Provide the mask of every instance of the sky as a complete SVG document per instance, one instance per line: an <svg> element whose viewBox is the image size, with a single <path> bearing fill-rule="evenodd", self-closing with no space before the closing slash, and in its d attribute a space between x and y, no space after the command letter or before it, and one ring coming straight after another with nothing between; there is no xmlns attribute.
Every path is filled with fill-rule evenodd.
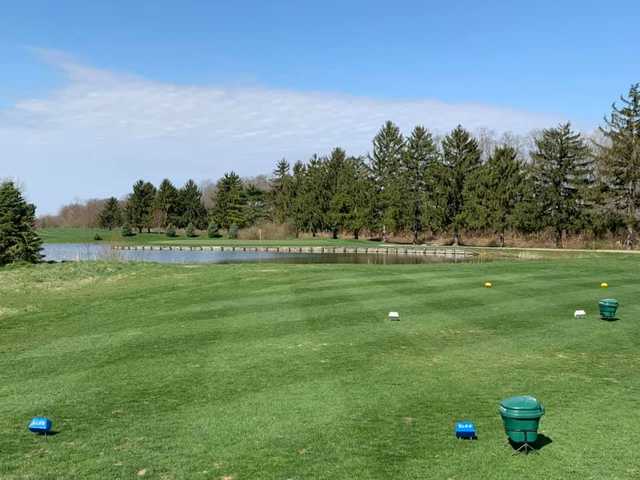
<svg viewBox="0 0 640 480"><path fill-rule="evenodd" d="M474 132L481 128L522 134L570 120L576 128L588 133L598 126L614 101L640 78L640 48L636 26L640 24L640 1L453 1L248 1L37 1L3 2L0 17L0 177L17 179L40 214L53 213L68 201L125 195L138 177L158 183L166 176L179 185L191 177L198 181L217 178L230 169L245 177L270 172L278 159L285 157L292 163L340 146L356 156L371 151L371 140L384 121L395 121L406 135L418 123L441 135L460 123Z"/></svg>

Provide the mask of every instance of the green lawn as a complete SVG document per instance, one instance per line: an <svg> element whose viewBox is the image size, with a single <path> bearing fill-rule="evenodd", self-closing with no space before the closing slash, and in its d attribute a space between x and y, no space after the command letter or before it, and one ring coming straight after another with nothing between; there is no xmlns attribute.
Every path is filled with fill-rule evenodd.
<svg viewBox="0 0 640 480"><path fill-rule="evenodd" d="M126 243L134 245L192 245L196 246L207 245L250 245L273 246L377 246L381 243L364 240L341 239L333 240L328 238L276 240L266 240L262 241L252 240L233 240L226 238L219 238L209 239L204 232L198 237L190 238L182 235L172 238L167 237L164 233L143 233L128 237L121 237L119 228L111 231L104 229L80 228L47 228L38 230L38 234L45 243L107 243L111 242L120 243ZM99 241L94 240L97 233L103 239Z"/></svg>
<svg viewBox="0 0 640 480"><path fill-rule="evenodd" d="M62 264L0 269L0 479L109 479L136 478L171 479L639 479L640 459L635 441L640 425L640 257L596 254L588 258L471 264L398 265L237 265L197 266L108 263ZM498 401L514 394L534 394L548 409L540 428L551 441L537 456L512 457L498 413ZM27 422L34 415L49 415L59 433L47 440L27 432ZM597 319L597 300L608 295L620 300L619 322L607 322ZM474 420L480 432L478 441L457 441L452 433L455 420ZM389 310L399 310L402 320L394 323L385 320ZM575 321L573 310L584 306L589 317ZM492 290L481 287L485 280L493 281ZM609 282L609 290L598 288L601 281Z"/></svg>

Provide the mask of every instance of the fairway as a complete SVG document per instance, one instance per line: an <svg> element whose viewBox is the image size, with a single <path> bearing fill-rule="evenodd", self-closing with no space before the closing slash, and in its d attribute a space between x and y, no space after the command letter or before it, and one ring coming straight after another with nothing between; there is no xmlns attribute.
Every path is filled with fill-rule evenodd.
<svg viewBox="0 0 640 480"><path fill-rule="evenodd" d="M635 443L640 427L640 257L621 254L595 254L554 259L463 264L401 265L228 265L204 266L109 263L74 263L3 268L0 278L0 479L13 479L333 479L639 479L640 457ZM535 395L547 408L540 427L547 442L538 455L512 456L498 411L499 400L519 393ZM45 440L27 431L27 424L36 414L50 417L59 433ZM620 300L619 321L608 322L598 319L597 301L607 296ZM472 420L478 428L478 441L455 440L453 429L456 420ZM400 312L400 322L387 321L389 310ZM588 311L585 319L572 318L577 307Z"/></svg>

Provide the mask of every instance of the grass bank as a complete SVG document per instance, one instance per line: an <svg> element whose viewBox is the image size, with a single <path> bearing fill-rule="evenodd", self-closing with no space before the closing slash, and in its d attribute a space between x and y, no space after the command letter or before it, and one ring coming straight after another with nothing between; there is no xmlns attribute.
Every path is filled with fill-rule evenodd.
<svg viewBox="0 0 640 480"><path fill-rule="evenodd" d="M607 256L568 260L415 266L299 265L246 265L186 266L89 262L0 269L0 453L1 479L114 478L201 479L426 479L639 478L640 462L634 442L638 421L640 313L637 257ZM512 458L496 407L503 397L524 393L536 395L547 407L541 430L551 441L538 456ZM59 433L46 441L26 431L27 420L36 415L49 415ZM605 295L620 300L620 321L607 323L596 318L596 302ZM452 433L455 420L475 420L480 436L476 442L456 441ZM571 313L578 307L586 308L589 318L575 321ZM390 323L385 318L388 310L399 310L402 321ZM608 292L598 288L601 281L610 282ZM492 280L494 289L481 288L485 280Z"/></svg>
<svg viewBox="0 0 640 480"><path fill-rule="evenodd" d="M110 242L137 245L191 245L195 246L208 245L252 245L275 246L365 246L377 245L381 242L374 242L366 240L339 239L335 240L327 238L272 240L234 240L226 238L209 238L204 234L192 238L182 235L172 238L168 237L163 233L143 233L128 237L122 237L118 228L113 230L85 228L62 228L53 228L39 229L38 233L44 242L49 243L106 243ZM95 240L97 234L102 240Z"/></svg>

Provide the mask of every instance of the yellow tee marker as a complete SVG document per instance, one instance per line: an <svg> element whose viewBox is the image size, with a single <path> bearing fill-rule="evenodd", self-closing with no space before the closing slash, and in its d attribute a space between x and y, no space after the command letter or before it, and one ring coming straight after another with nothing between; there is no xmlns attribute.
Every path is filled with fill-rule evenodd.
<svg viewBox="0 0 640 480"><path fill-rule="evenodd" d="M603 282L600 284L601 288L608 288L608 283L604 282Z"/></svg>
<svg viewBox="0 0 640 480"><path fill-rule="evenodd" d="M492 288L492 283L490 282L485 282L484 285L485 288Z"/></svg>

